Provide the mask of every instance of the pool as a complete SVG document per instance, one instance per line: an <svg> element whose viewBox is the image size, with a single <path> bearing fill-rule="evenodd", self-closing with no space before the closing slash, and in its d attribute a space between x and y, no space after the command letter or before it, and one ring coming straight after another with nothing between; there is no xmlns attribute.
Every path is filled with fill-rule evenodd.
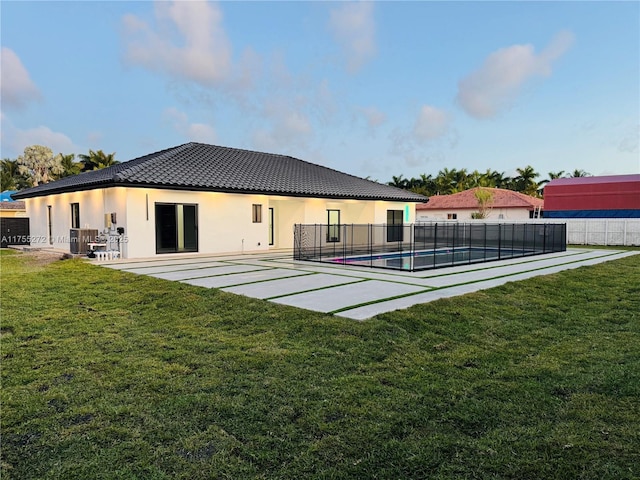
<svg viewBox="0 0 640 480"><path fill-rule="evenodd" d="M401 231L396 225L376 224L351 224L339 225L339 235L325 225L313 224L295 224L293 260L311 261L353 266L415 271L500 260L566 251L566 225L553 223L440 223L436 222L432 224L417 224L403 225Z"/></svg>
<svg viewBox="0 0 640 480"><path fill-rule="evenodd" d="M491 248L457 247L455 248L444 248L432 250L425 250L410 252L393 252L356 256L337 257L327 260L332 263L394 269L409 270L426 269L481 262L511 258L518 256L533 255L534 251Z"/></svg>

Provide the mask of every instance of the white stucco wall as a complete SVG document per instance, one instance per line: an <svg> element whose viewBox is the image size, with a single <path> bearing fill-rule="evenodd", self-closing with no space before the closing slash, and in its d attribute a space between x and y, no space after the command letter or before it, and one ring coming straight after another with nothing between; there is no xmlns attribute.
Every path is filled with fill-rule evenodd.
<svg viewBox="0 0 640 480"><path fill-rule="evenodd" d="M249 195L139 188L128 189L127 200L128 224L127 259L156 256L155 209L156 203L176 203L197 205L198 217L198 251L206 253L257 251L268 249L268 198L263 195ZM262 223L252 223L252 204L259 204L263 206Z"/></svg>
<svg viewBox="0 0 640 480"><path fill-rule="evenodd" d="M94 229L116 236L116 227L123 227L125 231L121 247L124 258L143 258L156 256L156 230L155 203L196 204L198 214L198 253L220 253L265 251L271 248L293 248L293 227L295 223L315 224L327 224L327 209L340 210L340 220L342 224L386 223L388 209L405 211L404 223L412 223L416 220L414 203L396 202L345 200L171 190L167 189L114 187L109 188L59 194L26 199L26 208L29 215L33 246L52 247L66 251L70 250L71 203L79 203L80 213L80 227ZM274 246L269 246L269 207L274 208ZM262 223L252 223L252 204L262 204ZM108 229L105 225L105 215L109 213L116 213L116 223ZM51 206L52 220L52 236L48 231L47 206Z"/></svg>
<svg viewBox="0 0 640 480"><path fill-rule="evenodd" d="M126 216L125 201L126 191L122 188L112 188L81 191L26 199L25 204L30 223L31 245L37 247L50 247L68 251L70 247L71 213L71 204L78 203L80 216L80 228L96 229L100 232L115 234L115 227L126 224ZM107 229L105 223L105 213L116 213L117 224L112 225L111 229ZM51 233L48 227L48 216L49 206L51 213Z"/></svg>

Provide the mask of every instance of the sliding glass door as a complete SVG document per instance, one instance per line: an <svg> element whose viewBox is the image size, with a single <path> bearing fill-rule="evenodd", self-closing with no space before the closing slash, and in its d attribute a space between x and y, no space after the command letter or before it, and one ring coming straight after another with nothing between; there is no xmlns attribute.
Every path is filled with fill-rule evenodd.
<svg viewBox="0 0 640 480"><path fill-rule="evenodd" d="M198 252L197 215L197 205L187 204L155 203L155 210L156 232L156 253Z"/></svg>

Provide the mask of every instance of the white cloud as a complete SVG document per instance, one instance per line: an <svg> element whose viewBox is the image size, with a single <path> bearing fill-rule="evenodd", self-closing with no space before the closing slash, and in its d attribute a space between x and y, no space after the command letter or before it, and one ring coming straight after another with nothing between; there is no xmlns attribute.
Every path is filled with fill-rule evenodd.
<svg viewBox="0 0 640 480"><path fill-rule="evenodd" d="M1 54L1 96L3 105L18 109L24 108L29 102L41 100L41 93L33 81L32 81L28 72L15 52L7 47L2 47Z"/></svg>
<svg viewBox="0 0 640 480"><path fill-rule="evenodd" d="M487 57L482 66L460 81L458 87L457 101L468 114L477 118L490 118L511 105L515 100L522 86L528 81L536 77L547 77L551 75L553 62L562 56L572 45L574 38L570 32L560 32L543 51L536 55L533 45L515 45L495 51Z"/></svg>
<svg viewBox="0 0 640 480"><path fill-rule="evenodd" d="M173 128L187 139L190 141L213 144L217 141L217 135L215 129L210 125L202 123L190 123L187 114L172 107L166 109L163 113L163 117L172 124Z"/></svg>
<svg viewBox="0 0 640 480"><path fill-rule="evenodd" d="M390 147L389 152L392 156L401 158L406 166L410 168L423 167L430 163L441 162L446 156L446 151L456 148L459 140L457 131L452 125L451 116L448 112L429 105L423 105L417 115L413 127L396 127L389 133Z"/></svg>
<svg viewBox="0 0 640 480"><path fill-rule="evenodd" d="M152 26L130 13L123 17L125 52L125 59L129 64L141 66L150 70L166 73L177 78L191 81L206 87L216 86L228 79L231 72L231 45L222 26L222 12L216 4L198 1L155 2L155 13L156 25Z"/></svg>
<svg viewBox="0 0 640 480"><path fill-rule="evenodd" d="M268 72L267 81L272 82L276 87L288 89L295 85L296 80L286 64L284 53L280 51L276 51L271 54L268 60Z"/></svg>
<svg viewBox="0 0 640 480"><path fill-rule="evenodd" d="M256 78L259 78L262 68L262 58L251 48L246 48L234 69L234 76L233 85L236 90L248 90L254 86Z"/></svg>
<svg viewBox="0 0 640 480"><path fill-rule="evenodd" d="M96 131L92 131L87 134L87 141L89 145L95 145L99 144L102 140L103 136L102 132Z"/></svg>
<svg viewBox="0 0 640 480"><path fill-rule="evenodd" d="M188 138L192 141L211 144L216 142L217 135L213 127L209 125L201 123L193 123L188 126L187 130L187 134Z"/></svg>
<svg viewBox="0 0 640 480"><path fill-rule="evenodd" d="M636 126L627 130L624 134L622 139L618 145L618 151L628 153L637 153L639 148L640 140L640 127Z"/></svg>
<svg viewBox="0 0 640 480"><path fill-rule="evenodd" d="M449 115L445 112L429 105L424 105L421 109L417 119L416 120L413 131L414 138L420 143L438 138L443 136L448 132L450 120Z"/></svg>
<svg viewBox="0 0 640 480"><path fill-rule="evenodd" d="M184 113L173 107L165 109L163 113L164 118L173 122L174 126L184 125L188 123L188 116Z"/></svg>
<svg viewBox="0 0 640 480"><path fill-rule="evenodd" d="M375 34L375 24L373 12L374 4L368 1L359 1L345 4L339 8L333 9L330 13L330 20L329 25L337 41L343 49L347 64L347 70L351 73L355 73L361 69L365 63L372 59L376 53Z"/></svg>
<svg viewBox="0 0 640 480"><path fill-rule="evenodd" d="M386 121L386 114L375 107L363 107L358 110L364 118L367 124L368 128L373 130L381 125Z"/></svg>
<svg viewBox="0 0 640 480"><path fill-rule="evenodd" d="M274 100L267 103L265 107L264 114L269 127L256 130L253 136L253 142L256 148L263 149L270 151L291 151L292 148L306 147L308 141L311 137L313 133L313 127L308 117L303 111L303 106L292 104L284 100Z"/></svg>
<svg viewBox="0 0 640 480"><path fill-rule="evenodd" d="M67 135L59 132L55 132L48 127L44 126L40 126L28 129L20 129L15 127L7 117L3 114L1 136L3 147L3 156L12 157L22 154L25 147L33 145L41 145L49 147L55 153L79 153L84 150L75 144Z"/></svg>

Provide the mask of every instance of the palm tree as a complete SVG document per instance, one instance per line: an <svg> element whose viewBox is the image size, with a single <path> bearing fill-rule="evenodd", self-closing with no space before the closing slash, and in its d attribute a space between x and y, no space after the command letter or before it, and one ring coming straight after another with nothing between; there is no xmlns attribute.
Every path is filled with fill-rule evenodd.
<svg viewBox="0 0 640 480"><path fill-rule="evenodd" d="M427 175L425 174L420 174L421 186L421 193L428 196L435 194L435 181L431 174Z"/></svg>
<svg viewBox="0 0 640 480"><path fill-rule="evenodd" d="M485 173L481 173L477 170L475 170L468 175L468 180L467 184L468 188L483 187L491 188L492 187L497 187L497 178L501 176L497 171L491 171L489 168Z"/></svg>
<svg viewBox="0 0 640 480"><path fill-rule="evenodd" d="M435 182L437 194L444 195L452 194L457 186L458 180L458 172L455 168L453 169L444 168L438 172Z"/></svg>
<svg viewBox="0 0 640 480"><path fill-rule="evenodd" d="M482 182L485 184L481 186L500 188L508 188L512 180L510 177L505 177L505 173L503 171L502 173L495 170L487 169L485 173L482 175L483 179Z"/></svg>
<svg viewBox="0 0 640 480"><path fill-rule="evenodd" d="M479 187L474 190L474 195L478 203L478 212L472 212L472 218L477 219L485 219L489 216L491 209L493 201L493 193L492 189L488 188Z"/></svg>
<svg viewBox="0 0 640 480"><path fill-rule="evenodd" d="M549 172L548 174L549 180L555 180L553 179L563 178L565 172L563 169L562 171L554 172Z"/></svg>
<svg viewBox="0 0 640 480"><path fill-rule="evenodd" d="M90 150L88 155L80 154L78 156L82 165L82 171L98 170L104 168L121 163L115 160L115 152L110 154L106 154L101 150L96 151Z"/></svg>
<svg viewBox="0 0 640 480"><path fill-rule="evenodd" d="M18 173L18 168L17 161L6 158L1 161L0 170L0 191L13 190L17 188L16 180L15 178Z"/></svg>
<svg viewBox="0 0 640 480"><path fill-rule="evenodd" d="M529 195L535 195L540 185L535 180L539 175L534 169L531 165L524 168L517 168L516 170L519 175L514 179L515 187L516 191Z"/></svg>
<svg viewBox="0 0 640 480"><path fill-rule="evenodd" d="M470 180L469 175L467 170L463 168L463 169L456 171L455 180L455 184L453 188L453 193L461 192L470 188Z"/></svg>
<svg viewBox="0 0 640 480"><path fill-rule="evenodd" d="M427 196L432 195L433 189L433 180L431 175L422 174L417 178L412 177L410 180L405 180L406 184L406 188L413 192Z"/></svg>
<svg viewBox="0 0 640 480"><path fill-rule="evenodd" d="M477 182L477 186L484 187L498 187L498 183L501 182L501 174L496 171L492 171L489 169L484 173L478 174L480 175Z"/></svg>
<svg viewBox="0 0 640 480"><path fill-rule="evenodd" d="M403 178L403 177L402 173L398 176L392 176L392 181L388 182L388 185L393 186L397 188L400 188L405 189L407 185L407 180Z"/></svg>
<svg viewBox="0 0 640 480"><path fill-rule="evenodd" d="M81 173L82 163L74 161L75 157L74 153L66 155L62 155L61 163L64 170L58 176L57 174L57 179L75 175Z"/></svg>
<svg viewBox="0 0 640 480"><path fill-rule="evenodd" d="M581 177L587 177L592 175L590 173L580 169L575 169L569 176L574 178Z"/></svg>

